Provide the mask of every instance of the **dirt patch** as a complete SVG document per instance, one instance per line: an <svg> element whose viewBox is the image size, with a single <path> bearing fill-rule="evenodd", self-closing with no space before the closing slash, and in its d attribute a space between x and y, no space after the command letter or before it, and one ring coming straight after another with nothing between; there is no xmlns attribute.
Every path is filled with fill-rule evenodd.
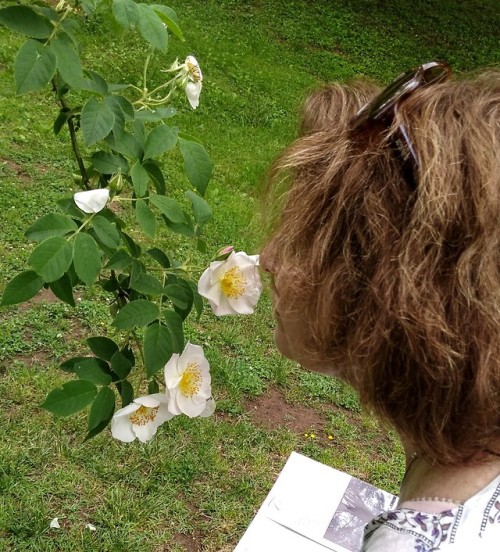
<svg viewBox="0 0 500 552"><path fill-rule="evenodd" d="M245 401L245 408L254 424L270 429L275 429L278 427L285 427L296 433L302 433L306 432L317 431L325 426L325 419L321 413L314 409L300 404L291 404L287 403L283 392L276 388L271 387L262 395L250 400Z"/></svg>
<svg viewBox="0 0 500 552"><path fill-rule="evenodd" d="M180 545L184 548L185 552L201 552L201 535L191 534L177 533L174 538L175 542ZM165 544L163 550L165 552L169 551L171 549L169 544Z"/></svg>
<svg viewBox="0 0 500 552"><path fill-rule="evenodd" d="M0 163L5 163L9 170L19 177L25 179L29 178L29 177L28 173L24 170L22 166L9 159L1 157L0 158Z"/></svg>
<svg viewBox="0 0 500 552"><path fill-rule="evenodd" d="M37 304L52 303L58 302L59 300L53 293L50 289L41 289L35 296L28 301L19 304L18 309L22 312L29 310L32 306Z"/></svg>

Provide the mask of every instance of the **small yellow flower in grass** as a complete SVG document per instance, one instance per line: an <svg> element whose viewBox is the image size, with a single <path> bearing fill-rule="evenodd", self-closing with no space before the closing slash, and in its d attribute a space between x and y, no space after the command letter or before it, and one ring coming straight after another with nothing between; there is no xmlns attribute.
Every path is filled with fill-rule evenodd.
<svg viewBox="0 0 500 552"><path fill-rule="evenodd" d="M137 438L142 442L147 442L156 434L158 427L168 420L172 418L173 414L168 409L168 394L157 393L134 399L132 403L116 412L112 418L111 427L111 431L114 438L124 442L132 442Z"/></svg>
<svg viewBox="0 0 500 552"><path fill-rule="evenodd" d="M233 314L252 314L262 291L262 285L258 268L259 255L248 255L242 251L237 253L232 251L226 260L212 262L202 275L198 283L198 293L207 299L214 313L218 316Z"/></svg>
<svg viewBox="0 0 500 552"><path fill-rule="evenodd" d="M328 435L328 440L333 440L333 436L332 435Z"/></svg>
<svg viewBox="0 0 500 552"><path fill-rule="evenodd" d="M183 413L190 417L203 416L209 416L215 409L215 403L211 397L211 378L209 370L209 364L203 353L203 349L199 346L188 343L181 355L174 353L165 366L165 383L170 396L168 406L170 413L174 415Z"/></svg>
<svg viewBox="0 0 500 552"><path fill-rule="evenodd" d="M75 203L79 209L86 213L98 213L104 208L110 197L110 190L106 188L99 188L99 189L84 191L75 193L73 197Z"/></svg>
<svg viewBox="0 0 500 552"><path fill-rule="evenodd" d="M316 435L313 433L311 433L310 436L313 440L314 439L316 438Z"/></svg>

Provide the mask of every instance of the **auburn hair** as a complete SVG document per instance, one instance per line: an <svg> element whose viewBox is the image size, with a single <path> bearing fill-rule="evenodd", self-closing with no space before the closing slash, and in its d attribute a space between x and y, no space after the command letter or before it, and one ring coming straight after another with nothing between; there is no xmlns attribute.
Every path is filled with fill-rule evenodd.
<svg viewBox="0 0 500 552"><path fill-rule="evenodd" d="M283 300L292 305L304 323L308 356L328 361L359 393L361 402L400 433L432 461L444 465L478 461L486 451L499 448L500 427L500 71L491 71L469 79L454 80L420 89L400 104L391 127L354 134L351 130L353 116L380 90L370 83L333 84L311 94L304 107L299 138L286 149L271 168L266 203L271 205L276 220L262 253L277 267L280 276L278 306ZM420 157L415 191L409 186L390 142L403 122Z"/></svg>

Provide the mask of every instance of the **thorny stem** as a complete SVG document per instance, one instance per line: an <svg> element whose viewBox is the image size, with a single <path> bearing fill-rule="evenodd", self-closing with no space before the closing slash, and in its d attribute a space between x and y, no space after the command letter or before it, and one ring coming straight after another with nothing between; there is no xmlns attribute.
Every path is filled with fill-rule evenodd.
<svg viewBox="0 0 500 552"><path fill-rule="evenodd" d="M86 190L90 190L89 178L79 149L74 121L74 116L72 113L66 120L68 127L73 151L77 161L82 178L82 182ZM59 96L56 80L53 77L52 82L53 90L59 103L64 111L71 111L63 96Z"/></svg>

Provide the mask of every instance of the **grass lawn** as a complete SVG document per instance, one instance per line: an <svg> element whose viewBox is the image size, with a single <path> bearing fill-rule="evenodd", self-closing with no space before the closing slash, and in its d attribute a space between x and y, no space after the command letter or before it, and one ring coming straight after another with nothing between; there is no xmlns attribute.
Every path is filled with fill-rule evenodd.
<svg viewBox="0 0 500 552"><path fill-rule="evenodd" d="M61 420L38 408L49 391L69 379L57 366L66 358L85 351L84 338L111 332L107 301L98 290L81 290L76 309L44 295L25 305L0 310L0 550L31 551L228 551L234 548L292 449L397 493L404 461L396 438L361 410L355 394L340 382L303 371L277 354L273 345L270 300L265 293L254 316L216 319L207 307L199 322L190 322L187 337L204 348L212 367L213 392L219 407L210 419L190 419L180 416L163 425L149 444L114 442L108 430L84 444L85 413ZM215 211L207 230L209 252L229 243L248 253L257 253L263 237L258 222L260 183L269 163L296 134L298 109L308 89L330 80L364 76L385 82L409 67L436 58L447 59L458 73L499 63L500 16L496 0L454 2L450 0L316 0L174 0L168 3L178 13L187 43L172 42L167 57L156 56L151 69L159 84L164 76L159 70L190 53L198 58L205 77L200 107L193 113L184 98L178 97L176 123L203 143L211 155L215 171L206 196ZM75 170L65 132L55 138L50 128L58 108L48 92L15 96L13 81L13 59L22 40L0 27L0 292L11 277L25 268L32 246L22 234L37 217L52 210L56 200L75 191L72 174ZM92 65L107 73L114 71L116 83L140 73L144 44L133 36L106 35L97 23L88 22L84 56ZM166 157L172 190L187 188L177 155ZM58 516L62 529L49 529L49 522ZM167 248L172 237L165 233L158 238ZM86 529L87 522L97 527L95 533Z"/></svg>

